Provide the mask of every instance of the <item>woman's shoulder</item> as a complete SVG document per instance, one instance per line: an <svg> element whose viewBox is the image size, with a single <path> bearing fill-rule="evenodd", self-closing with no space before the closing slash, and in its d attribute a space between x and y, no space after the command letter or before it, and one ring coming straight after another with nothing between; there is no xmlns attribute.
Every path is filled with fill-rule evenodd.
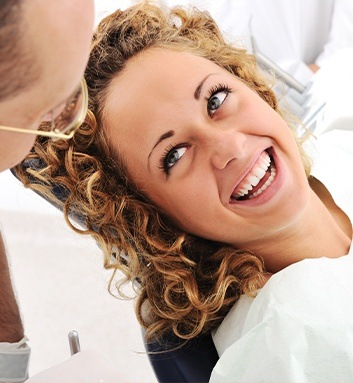
<svg viewBox="0 0 353 383"><path fill-rule="evenodd" d="M353 224L353 187L351 166L353 161L353 152L352 148L353 136L353 115L352 113L351 130L343 130L337 129L330 131L318 136L317 139L311 140L312 144L308 144L309 154L313 161L313 165L311 175L322 182L330 193L335 202L348 216Z"/></svg>

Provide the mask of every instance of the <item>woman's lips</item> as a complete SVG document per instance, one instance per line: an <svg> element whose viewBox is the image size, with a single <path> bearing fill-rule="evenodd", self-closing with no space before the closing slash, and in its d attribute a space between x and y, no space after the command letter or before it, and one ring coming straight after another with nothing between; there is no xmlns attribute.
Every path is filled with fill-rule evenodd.
<svg viewBox="0 0 353 383"><path fill-rule="evenodd" d="M256 197L263 193L270 185L275 178L276 174L276 168L273 160L268 152L269 151L263 151L251 169L234 190L231 196L231 201L239 201L251 199Z"/></svg>

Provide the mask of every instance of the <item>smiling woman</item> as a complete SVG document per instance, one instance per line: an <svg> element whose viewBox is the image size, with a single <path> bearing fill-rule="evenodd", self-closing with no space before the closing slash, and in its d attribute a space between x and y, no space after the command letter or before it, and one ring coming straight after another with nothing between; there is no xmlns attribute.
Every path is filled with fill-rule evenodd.
<svg viewBox="0 0 353 383"><path fill-rule="evenodd" d="M85 76L90 96L88 118L71 141L53 142L39 137L32 153L18 171L25 184L45 194L63 207L68 222L77 232L93 235L105 252L105 267L122 271L126 278L118 283L138 280L137 316L151 338L157 338L170 330L183 339L189 339L217 328L236 302L245 294L256 295L270 275L306 258L330 257L334 258L347 255L352 237L350 221L345 212L337 207L325 186L310 175L309 161L290 126L278 109L276 97L257 67L252 55L227 43L209 14L193 9L176 8L168 12L148 2L142 2L124 11L117 11L103 20L96 31ZM63 203L52 194L53 186L60 186L68 197ZM78 229L69 221L72 215L80 217L87 229ZM35 160L45 165L40 171L25 168Z"/></svg>
<svg viewBox="0 0 353 383"><path fill-rule="evenodd" d="M191 53L151 46L147 52L140 52L138 57L130 60L124 70L115 77L107 91L107 99L104 109L105 118L104 125L107 139L111 147L122 159L131 178L139 189L176 221L177 225L187 232L211 240L254 251L265 246L271 254L273 238L283 227L290 226L304 213L310 190L296 141L291 130L277 112L272 108L255 92L241 80L212 61ZM266 171L262 176L256 197L250 191L260 179L255 174L262 160L267 164ZM261 256L266 260L267 253L262 252ZM238 193L243 194L242 198L235 198ZM302 191L293 195L295 188ZM293 201L290 207L287 202L289 198ZM214 225L208 224L211 216ZM283 206L288 212L283 215ZM120 96L124 88L124 97Z"/></svg>

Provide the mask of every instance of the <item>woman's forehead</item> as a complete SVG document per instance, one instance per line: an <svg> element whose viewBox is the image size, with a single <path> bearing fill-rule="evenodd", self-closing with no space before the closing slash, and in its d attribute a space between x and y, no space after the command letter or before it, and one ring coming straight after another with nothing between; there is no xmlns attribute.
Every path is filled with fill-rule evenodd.
<svg viewBox="0 0 353 383"><path fill-rule="evenodd" d="M161 96L165 95L178 97L189 88L194 89L202 78L209 73L216 71L221 73L225 70L213 62L209 60L191 53L158 48L154 48L143 52L129 60L124 68L111 82L108 89L105 108L108 110L114 110L119 102L130 102L134 103L138 99L146 96L145 92Z"/></svg>

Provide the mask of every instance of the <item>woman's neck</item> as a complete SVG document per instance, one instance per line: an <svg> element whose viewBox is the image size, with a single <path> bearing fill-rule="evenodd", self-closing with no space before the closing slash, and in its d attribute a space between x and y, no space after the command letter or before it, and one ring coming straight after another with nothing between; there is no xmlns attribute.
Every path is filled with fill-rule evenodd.
<svg viewBox="0 0 353 383"><path fill-rule="evenodd" d="M311 178L309 182L312 190L310 197L310 206L296 223L291 228L287 228L280 233L277 233L276 238L269 241L260 249L252 249L257 253L264 258L267 269L271 272L276 272L293 263L306 258L316 258L323 257L336 258L344 255L348 253L352 240L352 225L347 215L337 206L329 192L323 184L314 178Z"/></svg>
<svg viewBox="0 0 353 383"><path fill-rule="evenodd" d="M349 218L345 212L338 206L336 204L332 196L328 190L323 183L314 177L309 177L309 184L311 188L320 199L325 206L333 217L337 224L350 239L352 239L352 224Z"/></svg>

